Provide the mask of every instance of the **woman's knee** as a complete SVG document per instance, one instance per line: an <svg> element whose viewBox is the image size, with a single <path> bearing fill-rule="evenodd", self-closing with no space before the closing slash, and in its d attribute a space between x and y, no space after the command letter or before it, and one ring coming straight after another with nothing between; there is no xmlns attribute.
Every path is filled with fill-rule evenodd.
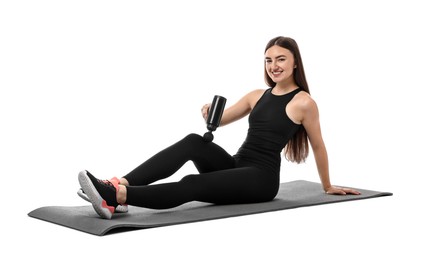
<svg viewBox="0 0 423 260"><path fill-rule="evenodd" d="M186 151L198 151L197 149L204 146L205 143L202 137L202 136L199 135L194 133L191 133L184 137L179 143L185 147L185 149L189 149Z"/></svg>
<svg viewBox="0 0 423 260"><path fill-rule="evenodd" d="M182 139L184 141L190 142L194 142L203 141L203 140L202 136L199 135L194 133L190 133L192 134L189 134Z"/></svg>

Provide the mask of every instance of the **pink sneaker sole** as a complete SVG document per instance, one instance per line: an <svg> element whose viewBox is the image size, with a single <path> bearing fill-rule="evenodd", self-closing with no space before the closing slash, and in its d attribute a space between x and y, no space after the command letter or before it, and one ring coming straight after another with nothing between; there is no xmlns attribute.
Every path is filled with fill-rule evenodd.
<svg viewBox="0 0 423 260"><path fill-rule="evenodd" d="M116 213L126 213L130 210L129 209L127 204L122 204L124 205L118 205L115 210ZM86 201L90 203L91 203L90 199L88 198L87 194L85 194L81 187L77 192L78 196L85 200Z"/></svg>

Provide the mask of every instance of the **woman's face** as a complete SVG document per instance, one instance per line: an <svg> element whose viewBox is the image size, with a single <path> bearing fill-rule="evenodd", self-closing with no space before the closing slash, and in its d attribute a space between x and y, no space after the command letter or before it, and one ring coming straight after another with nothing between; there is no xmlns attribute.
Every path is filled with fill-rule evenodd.
<svg viewBox="0 0 423 260"><path fill-rule="evenodd" d="M280 83L287 82L293 79L293 71L296 66L295 63L294 57L290 50L276 45L274 45L268 49L265 53L265 63L267 73L272 80L276 83Z"/></svg>

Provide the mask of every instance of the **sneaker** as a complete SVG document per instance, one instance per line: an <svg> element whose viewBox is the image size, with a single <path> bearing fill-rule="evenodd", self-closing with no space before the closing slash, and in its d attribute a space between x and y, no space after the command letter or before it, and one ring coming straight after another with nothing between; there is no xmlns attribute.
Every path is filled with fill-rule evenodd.
<svg viewBox="0 0 423 260"><path fill-rule="evenodd" d="M127 204L120 204L116 207L115 212L118 213L126 213L130 210L129 209ZM85 200L86 201L91 203L91 202L87 195L83 190L81 187L77 192L78 196Z"/></svg>
<svg viewBox="0 0 423 260"><path fill-rule="evenodd" d="M119 188L118 182L114 181L104 180L100 180L96 178L91 174L85 170L79 173L78 178L80 184L83 190L88 197L98 215L100 215L102 218L111 219L114 212L116 208L119 204L116 199L116 194Z"/></svg>

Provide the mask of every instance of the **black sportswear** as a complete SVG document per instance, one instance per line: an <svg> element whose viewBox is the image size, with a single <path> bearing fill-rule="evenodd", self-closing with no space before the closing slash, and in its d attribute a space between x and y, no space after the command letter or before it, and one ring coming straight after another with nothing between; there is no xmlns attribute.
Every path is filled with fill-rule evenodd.
<svg viewBox="0 0 423 260"><path fill-rule="evenodd" d="M201 136L196 134L191 134L169 147L161 151L146 161L124 177L131 184L127 188L127 204L137 206L158 209L172 208L190 201L200 201L218 204L251 203L270 201L276 196L279 186L279 176L282 150L300 127L289 119L285 110L287 105L301 89L299 88L281 96L273 95L270 87L263 94L249 115L249 127L246 139L236 154L232 156L214 142L205 142ZM190 160L194 163L200 174L187 175L178 182L156 184L152 184L157 181L169 177Z"/></svg>

